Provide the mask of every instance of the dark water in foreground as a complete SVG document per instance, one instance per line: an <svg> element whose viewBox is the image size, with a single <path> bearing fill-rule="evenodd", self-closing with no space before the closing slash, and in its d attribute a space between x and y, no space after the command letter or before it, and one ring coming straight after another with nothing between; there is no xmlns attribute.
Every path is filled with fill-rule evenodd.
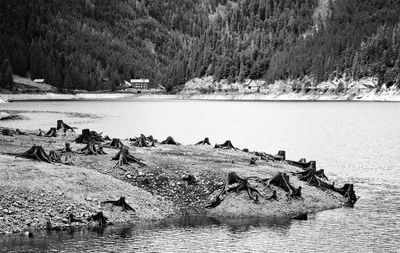
<svg viewBox="0 0 400 253"><path fill-rule="evenodd" d="M309 158L317 161L317 167L325 169L327 175L339 184L346 182L354 183L356 191L361 198L354 209L344 208L312 214L308 221L270 220L224 220L191 218L160 223L142 224L124 227L111 227L103 231L62 232L49 234L43 233L31 238L16 236L0 236L0 250L13 250L21 252L32 250L75 252L84 251L100 252L107 251L130 252L349 252L400 252L400 103L265 102L227 102L177 101L67 101L41 102L23 102L0 105L0 110L28 110L43 111L36 113L24 113L26 120L4 123L0 122L2 126L49 129L59 118L79 128L88 127L116 137L133 137L142 133L162 139L170 135L184 144L194 143L208 136L212 142L221 143L229 138L238 147L275 153L278 149L285 149L289 159ZM71 114L65 116L62 112L87 113L98 114L102 117L78 117Z"/></svg>

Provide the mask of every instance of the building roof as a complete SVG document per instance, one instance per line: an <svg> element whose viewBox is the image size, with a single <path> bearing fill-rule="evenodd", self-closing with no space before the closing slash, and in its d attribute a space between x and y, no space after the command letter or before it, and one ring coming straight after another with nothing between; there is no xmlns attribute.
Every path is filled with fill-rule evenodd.
<svg viewBox="0 0 400 253"><path fill-rule="evenodd" d="M133 83L148 83L151 81L148 79L131 79L130 82Z"/></svg>

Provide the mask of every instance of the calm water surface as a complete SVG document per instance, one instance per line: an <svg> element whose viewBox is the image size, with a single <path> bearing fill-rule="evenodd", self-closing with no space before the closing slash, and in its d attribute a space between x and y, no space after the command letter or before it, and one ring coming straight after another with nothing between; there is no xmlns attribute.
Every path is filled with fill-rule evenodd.
<svg viewBox="0 0 400 253"><path fill-rule="evenodd" d="M356 191L361 198L354 209L345 208L312 214L308 221L270 220L221 220L192 217L160 223L107 228L103 231L86 230L47 234L43 233L31 238L15 236L0 238L0 251L62 251L67 252L82 251L189 252L224 252L228 251L249 252L400 252L400 103L308 102L245 102L211 101L166 101L125 100L121 101L87 101L19 102L0 105L0 110L10 110L37 111L33 113L22 113L28 118L20 121L0 122L1 126L33 129L38 128L47 129L54 126L57 119L62 119L71 125L101 131L113 137L127 138L137 136L141 133L163 139L170 135L180 142L187 144L195 143L207 136L213 143L221 143L228 138L238 147L274 153L281 149L287 150L288 159L298 159L302 157L317 160L318 168L323 168L332 179L340 183L350 182L355 184ZM100 117L84 117L64 112L94 114Z"/></svg>

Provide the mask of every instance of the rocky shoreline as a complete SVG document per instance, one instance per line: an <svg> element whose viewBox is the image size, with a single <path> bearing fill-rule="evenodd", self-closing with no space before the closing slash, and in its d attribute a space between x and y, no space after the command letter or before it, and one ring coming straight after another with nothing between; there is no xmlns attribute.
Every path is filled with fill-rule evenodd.
<svg viewBox="0 0 400 253"><path fill-rule="evenodd" d="M70 227L91 226L98 226L98 222L88 221L88 218L101 211L110 223L134 223L138 221L158 220L173 216L190 215L199 215L221 217L263 217L278 216L293 217L302 214L341 207L346 203L346 199L329 184L324 188L312 186L310 182L303 181L295 174L304 170L279 158L260 152L254 152L246 150L217 148L207 145L164 145L155 141L147 147L136 147L132 145L139 139L122 140L121 144L129 148L129 153L146 165L135 164L125 165L110 159L119 155L120 149L110 146L110 142L99 143L106 155L91 155L81 152L87 144L74 143L79 134L68 131L64 134L61 130L50 136L39 136L39 131L9 129L8 133L0 128L0 179L0 233L28 233L37 229L62 229ZM60 154L60 161L48 163L18 157L14 155L23 153L35 145L41 146L48 153L54 150L53 155L61 150L65 149L65 143L69 143L72 150L68 164L64 162L64 153ZM230 182L230 187L236 185L236 190L227 190L223 198L214 208L204 208L211 203L218 201L222 187L227 185L227 175L233 172L245 181ZM288 185L294 189L301 189L301 197L282 186L267 184L268 180L280 174L288 175ZM134 211L124 211L121 207L103 203L104 201L117 200L123 196ZM258 193L240 190L242 186L255 189ZM270 198L275 194L275 199Z"/></svg>

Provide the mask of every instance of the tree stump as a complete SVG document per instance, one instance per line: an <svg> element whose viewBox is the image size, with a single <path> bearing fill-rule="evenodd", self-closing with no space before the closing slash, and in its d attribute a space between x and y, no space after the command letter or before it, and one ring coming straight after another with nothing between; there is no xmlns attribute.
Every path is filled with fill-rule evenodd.
<svg viewBox="0 0 400 253"><path fill-rule="evenodd" d="M155 138L151 135L150 134L147 138L147 141L151 143L156 143L159 141L157 139L153 139Z"/></svg>
<svg viewBox="0 0 400 253"><path fill-rule="evenodd" d="M205 139L196 143L196 145L211 145L208 137L205 137Z"/></svg>
<svg viewBox="0 0 400 253"><path fill-rule="evenodd" d="M138 137L133 139L133 141L132 145L138 147L150 147L151 145L151 143L148 143L148 140L146 136L142 134Z"/></svg>
<svg viewBox="0 0 400 253"><path fill-rule="evenodd" d="M48 137L57 137L57 133L56 128L53 127L43 136Z"/></svg>
<svg viewBox="0 0 400 253"><path fill-rule="evenodd" d="M105 155L108 153L104 152L103 147L99 146L97 149L97 154L101 155Z"/></svg>
<svg viewBox="0 0 400 253"><path fill-rule="evenodd" d="M286 159L286 152L283 150L279 150L278 152L274 157L275 160L278 161L285 161Z"/></svg>
<svg viewBox="0 0 400 253"><path fill-rule="evenodd" d="M316 169L316 161L312 161L306 162L305 159L301 159L300 161L296 162L297 161L286 160L287 163L293 166L298 167L304 169L312 168Z"/></svg>
<svg viewBox="0 0 400 253"><path fill-rule="evenodd" d="M66 142L65 145L66 146L62 149L57 150L60 151L62 153L69 153L67 152L73 153L74 151L73 152L70 146L70 143Z"/></svg>
<svg viewBox="0 0 400 253"><path fill-rule="evenodd" d="M39 130L38 136L42 136L46 133L40 129Z"/></svg>
<svg viewBox="0 0 400 253"><path fill-rule="evenodd" d="M82 134L78 136L75 140L76 143L88 144L89 142L93 142L97 144L97 143L104 142L103 137L102 139L101 133L99 134L95 131L91 131L88 129L83 129L82 132Z"/></svg>
<svg viewBox="0 0 400 253"><path fill-rule="evenodd" d="M166 140L162 141L161 144L174 145L178 145L180 144L176 142L173 138L174 137L168 136Z"/></svg>
<svg viewBox="0 0 400 253"><path fill-rule="evenodd" d="M295 174L299 176L299 180L307 182L307 183L316 187L321 187L321 180L318 178L323 178L327 180L329 180L328 179L324 173L324 169L323 171L322 169L318 171L315 169L311 168L304 171L295 173Z"/></svg>
<svg viewBox="0 0 400 253"><path fill-rule="evenodd" d="M26 135L26 133L21 131L20 129L16 129L15 132L19 135Z"/></svg>
<svg viewBox="0 0 400 253"><path fill-rule="evenodd" d="M54 163L62 163L60 155L55 151L50 151L49 154L50 161Z"/></svg>
<svg viewBox="0 0 400 253"><path fill-rule="evenodd" d="M103 140L104 139L106 141L111 141L111 139L108 135L104 136Z"/></svg>
<svg viewBox="0 0 400 253"><path fill-rule="evenodd" d="M126 197L120 197L120 199L116 201L107 201L101 202L102 206L104 204L108 204L108 203L113 205L116 206L121 206L123 211L128 212L126 211L131 211L135 212L135 211L130 205L126 203L125 198Z"/></svg>
<svg viewBox="0 0 400 253"><path fill-rule="evenodd" d="M230 140L225 141L223 144L216 144L214 148L226 149L230 149L237 150L237 148L233 146L233 145Z"/></svg>
<svg viewBox="0 0 400 253"><path fill-rule="evenodd" d="M145 164L141 162L141 161L130 154L127 148L128 147L122 147L115 157L112 158L112 160L118 160L117 164L114 166L119 166L128 165L132 162L139 164L141 166L146 166Z"/></svg>
<svg viewBox="0 0 400 253"><path fill-rule="evenodd" d="M121 142L122 141L118 138L113 138L111 142L111 143L106 144L105 146L116 149L120 149L126 146Z"/></svg>
<svg viewBox="0 0 400 253"><path fill-rule="evenodd" d="M35 145L25 152L21 154L18 154L15 156L20 157L30 159L51 163L51 160L49 156L44 150L42 147L43 146L37 146Z"/></svg>
<svg viewBox="0 0 400 253"><path fill-rule="evenodd" d="M254 201L256 203L258 203L259 196L262 196L260 192L256 189L250 186L250 185L247 178L241 178L234 172L230 172L228 175L226 181L225 179L225 184L221 192L217 195L215 200L209 204L204 207L209 208L214 208L218 206L225 198L229 191L230 192L235 191L235 192L246 191L250 199ZM229 185L234 185L233 187L229 188Z"/></svg>
<svg viewBox="0 0 400 253"><path fill-rule="evenodd" d="M13 136L12 130L7 128L3 128L2 131L2 135L9 136Z"/></svg>
<svg viewBox="0 0 400 253"><path fill-rule="evenodd" d="M93 215L88 218L88 221L96 221L98 222L100 227L105 226L107 223L108 218L103 215L103 212L98 212L97 214Z"/></svg>
<svg viewBox="0 0 400 253"><path fill-rule="evenodd" d="M90 135L90 130L88 129L83 129L81 135L77 136L79 137L75 139L75 142L78 143L87 144L91 141L93 141Z"/></svg>
<svg viewBox="0 0 400 253"><path fill-rule="evenodd" d="M273 185L282 189L287 192L289 197L301 197L301 187L300 187L297 189L293 186L290 184L289 177L290 176L285 173L279 172L277 175L270 179L269 180L267 185Z"/></svg>
<svg viewBox="0 0 400 253"><path fill-rule="evenodd" d="M90 155L97 155L97 153L98 155L97 150L95 145L91 140L84 148L80 149L79 153L81 154Z"/></svg>
<svg viewBox="0 0 400 253"><path fill-rule="evenodd" d="M71 127L63 122L62 120L57 120L57 131L61 129L62 129L65 134L68 131L66 130L71 130L73 133L75 128L76 129L75 127Z"/></svg>
<svg viewBox="0 0 400 253"><path fill-rule="evenodd" d="M65 157L65 159L63 163L66 165L74 165L73 162L71 153L67 153Z"/></svg>
<svg viewBox="0 0 400 253"><path fill-rule="evenodd" d="M344 205L347 207L354 207L354 205L360 197L356 196L354 189L354 185L352 184L346 184L341 188L335 188L334 190L342 195L347 198L347 199Z"/></svg>

